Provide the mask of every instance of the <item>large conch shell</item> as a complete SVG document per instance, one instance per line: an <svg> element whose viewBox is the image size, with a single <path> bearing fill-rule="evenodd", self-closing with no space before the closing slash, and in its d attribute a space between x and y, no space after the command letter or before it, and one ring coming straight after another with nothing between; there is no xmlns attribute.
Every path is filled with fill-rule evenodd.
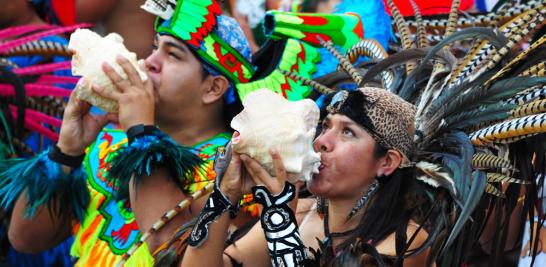
<svg viewBox="0 0 546 267"><path fill-rule="evenodd" d="M72 75L83 76L83 82L79 83L76 88L76 97L102 109L108 112L117 112L118 108L118 102L104 98L94 93L90 88L94 85L98 85L106 91L116 91L117 89L103 71L101 65L105 62L110 64L123 79L128 77L116 61L116 57L120 55L128 59L137 70L141 79L146 80L148 75L138 67L136 54L127 50L123 44L123 39L118 33L111 33L103 38L93 31L86 29L78 29L71 35L68 47L74 52L72 59Z"/></svg>
<svg viewBox="0 0 546 267"><path fill-rule="evenodd" d="M314 152L312 144L320 114L318 107L312 100L288 101L281 96L267 89L261 89L247 95L243 102L244 110L231 120L231 127L240 133L235 135L232 141L233 151L242 154L246 154L259 162L272 176L276 175L269 151L273 147L279 151L287 172L299 174L299 178L305 181L310 181L312 173L317 173L320 165L320 153Z"/></svg>

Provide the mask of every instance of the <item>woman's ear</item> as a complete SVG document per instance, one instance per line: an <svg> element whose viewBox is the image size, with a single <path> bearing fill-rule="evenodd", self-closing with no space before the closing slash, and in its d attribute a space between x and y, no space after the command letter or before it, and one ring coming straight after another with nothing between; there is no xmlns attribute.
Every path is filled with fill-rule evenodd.
<svg viewBox="0 0 546 267"><path fill-rule="evenodd" d="M202 98L203 104L210 104L222 99L223 96L229 88L229 81L223 76L219 75L217 76L209 75L203 82L204 88Z"/></svg>
<svg viewBox="0 0 546 267"><path fill-rule="evenodd" d="M401 153L393 149L389 149L386 154L386 155L382 157L379 163L380 165L378 169L377 170L377 176L388 176L392 174L400 165L402 161L403 157L402 157Z"/></svg>

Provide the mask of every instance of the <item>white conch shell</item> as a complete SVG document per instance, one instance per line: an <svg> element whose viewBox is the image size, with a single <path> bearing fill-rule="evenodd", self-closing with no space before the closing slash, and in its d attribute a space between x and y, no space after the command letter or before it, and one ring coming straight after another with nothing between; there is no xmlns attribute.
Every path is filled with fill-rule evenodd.
<svg viewBox="0 0 546 267"><path fill-rule="evenodd" d="M248 155L259 162L271 175L275 175L272 159L269 152L271 148L276 148L280 153L287 172L299 174L304 181L310 181L312 173L317 173L320 165L320 153L314 152L312 144L320 114L318 107L312 100L288 101L278 94L266 89L261 89L247 95L243 102L244 110L231 120L231 127L239 132L239 136L234 136L232 143L233 151Z"/></svg>
<svg viewBox="0 0 546 267"><path fill-rule="evenodd" d="M120 55L128 59L137 70L141 79L146 81L147 75L138 65L136 54L127 50L123 44L123 39L118 33L111 33L103 38L93 31L86 29L78 29L71 35L68 47L74 52L72 59L72 74L84 77L85 82L78 84L76 92L76 97L86 101L108 112L115 112L119 109L117 102L99 96L91 90L92 85L98 85L106 91L113 91L117 90L116 88L102 70L103 61L109 63L122 78L128 77L116 61L116 57Z"/></svg>

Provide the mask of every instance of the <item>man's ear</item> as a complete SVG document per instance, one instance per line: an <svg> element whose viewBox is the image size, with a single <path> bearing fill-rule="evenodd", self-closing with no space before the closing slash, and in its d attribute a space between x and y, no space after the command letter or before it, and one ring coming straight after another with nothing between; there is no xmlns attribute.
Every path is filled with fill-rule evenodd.
<svg viewBox="0 0 546 267"><path fill-rule="evenodd" d="M203 81L203 85L205 85L202 97L203 104L210 104L222 99L223 96L229 88L229 81L223 76L220 75L216 76L210 75Z"/></svg>
<svg viewBox="0 0 546 267"><path fill-rule="evenodd" d="M402 157L401 153L393 149L389 149L386 154L387 155L383 156L379 163L380 165L377 170L377 176L388 176L392 174L400 165L402 162L403 157Z"/></svg>

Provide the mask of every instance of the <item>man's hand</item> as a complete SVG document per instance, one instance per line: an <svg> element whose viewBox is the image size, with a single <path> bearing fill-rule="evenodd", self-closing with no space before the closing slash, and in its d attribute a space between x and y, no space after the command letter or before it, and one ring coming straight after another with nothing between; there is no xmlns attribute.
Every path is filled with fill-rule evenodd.
<svg viewBox="0 0 546 267"><path fill-rule="evenodd" d="M92 115L89 113L91 106L90 104L84 101L77 99L75 95L76 88L72 92L63 115L63 119L59 137L58 146L63 153L73 156L78 156L84 153L85 149L95 140L98 134L107 123L117 121L117 115L109 113L104 115ZM75 87L82 86L86 81L81 79Z"/></svg>
<svg viewBox="0 0 546 267"><path fill-rule="evenodd" d="M123 129L126 131L133 126L139 124L150 125L154 125L155 99L155 93L150 79L142 81L136 69L126 58L118 57L117 61L127 76L124 80L111 66L106 63L103 64L103 70L117 88L119 92L107 92L96 86L93 87L93 91L101 96L118 102L119 108L119 121Z"/></svg>

